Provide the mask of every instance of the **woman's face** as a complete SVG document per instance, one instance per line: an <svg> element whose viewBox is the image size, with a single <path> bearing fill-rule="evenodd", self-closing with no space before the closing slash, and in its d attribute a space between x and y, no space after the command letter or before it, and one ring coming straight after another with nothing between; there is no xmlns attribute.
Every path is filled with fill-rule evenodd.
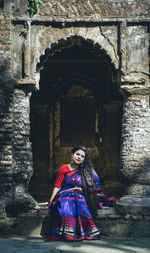
<svg viewBox="0 0 150 253"><path fill-rule="evenodd" d="M83 164L83 162L85 158L85 152L81 150L77 150L73 155L72 153L72 161L77 164L80 165L82 162Z"/></svg>

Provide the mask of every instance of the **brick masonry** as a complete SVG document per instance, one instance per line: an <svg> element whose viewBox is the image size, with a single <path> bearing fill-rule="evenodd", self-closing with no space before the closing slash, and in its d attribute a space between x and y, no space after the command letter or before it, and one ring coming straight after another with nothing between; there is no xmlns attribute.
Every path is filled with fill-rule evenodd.
<svg viewBox="0 0 150 253"><path fill-rule="evenodd" d="M80 2L76 0L66 1L67 0L61 1L51 1L43 0L43 5L40 9L37 15L39 17L42 19L48 19L63 18L73 20L88 20L93 19L99 21L99 19L108 18L119 18L117 17L124 18L141 18L142 14L145 17L149 17L149 1L147 0L142 1L138 0L137 1L133 0L125 0L127 1L119 0L106 0L108 1L100 0L91 0L87 1L81 0ZM25 13L25 9L27 9L27 1L23 1L15 0L13 7L13 16L29 16Z"/></svg>
<svg viewBox="0 0 150 253"><path fill-rule="evenodd" d="M5 205L10 198L13 194L13 185L12 162L12 121L13 89L12 77L11 66L11 29L10 10L10 6L9 1L5 1L5 7L4 12L1 7L0 10L0 66L0 117L1 121L0 128L0 180L1 204L2 208L0 212L0 217L5 217L6 213L5 212Z"/></svg>

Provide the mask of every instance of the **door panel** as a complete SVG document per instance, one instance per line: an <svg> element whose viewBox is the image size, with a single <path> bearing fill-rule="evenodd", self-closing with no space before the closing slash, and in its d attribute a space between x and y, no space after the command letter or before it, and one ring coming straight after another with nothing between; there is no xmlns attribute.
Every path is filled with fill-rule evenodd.
<svg viewBox="0 0 150 253"><path fill-rule="evenodd" d="M95 105L94 100L68 99L65 98L61 103L61 117L60 138L60 142L62 147L76 146L80 144L86 146L90 147L94 147L95 145Z"/></svg>

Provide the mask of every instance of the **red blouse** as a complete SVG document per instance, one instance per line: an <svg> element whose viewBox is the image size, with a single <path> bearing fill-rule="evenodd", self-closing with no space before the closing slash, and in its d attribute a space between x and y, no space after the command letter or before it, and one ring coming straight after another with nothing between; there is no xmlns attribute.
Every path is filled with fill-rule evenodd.
<svg viewBox="0 0 150 253"><path fill-rule="evenodd" d="M70 172L70 169L68 164L66 164L60 167L58 172L57 175L54 186L57 187L61 188L63 183L63 181L67 173Z"/></svg>

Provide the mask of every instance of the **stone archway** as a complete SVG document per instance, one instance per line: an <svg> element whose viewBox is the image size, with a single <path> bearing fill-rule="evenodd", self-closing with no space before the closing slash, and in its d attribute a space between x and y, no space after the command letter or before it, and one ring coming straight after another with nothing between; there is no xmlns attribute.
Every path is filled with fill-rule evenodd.
<svg viewBox="0 0 150 253"><path fill-rule="evenodd" d="M54 27L50 26L42 28L44 27L39 28L38 35L33 38L32 43L34 49L30 52L27 51L28 57L32 59L32 69L31 74L36 82L37 89L39 87L40 69L44 66L37 63L45 61L51 51L53 51L53 47L57 51L61 50L64 48L66 41L70 46L74 43L76 44L80 43L85 40L93 47L97 47L101 49L105 53L105 57L108 57L109 61L113 64L117 71L119 67L120 58L118 52L119 51L118 44L118 26L108 27L99 26L79 27L73 27L71 26L60 29L60 27ZM27 70L25 71L29 73L28 68L31 66L26 66ZM76 37L76 40L73 38Z"/></svg>
<svg viewBox="0 0 150 253"><path fill-rule="evenodd" d="M119 177L120 143L121 127L121 121L122 99L121 95L118 91L117 84L117 72L114 65L105 50L99 46L94 44L91 40L86 40L79 36L72 36L66 40L61 40L51 48L45 50L46 54L40 58L41 60L37 67L37 73L41 68L40 87L39 93L33 95L31 99L31 121L33 121L31 129L32 134L31 138L33 143L34 173L30 186L30 191L35 197L41 193L42 198L46 194L50 184L56 176L56 171L62 163L67 162L70 156L70 150L72 146L79 144L72 140L67 144L62 137L67 134L61 124L67 124L67 120L63 116L68 113L68 118L70 113L62 110L67 110L64 103L66 101L68 107L72 109L73 114L75 111L75 101L82 105L79 110L86 104L90 111L93 107L93 113L90 117L93 122L93 133L88 141L83 138L80 139L80 144L86 145L89 149L94 166L104 183L104 187L109 193L112 191L117 192L122 186ZM88 113L84 120L88 122ZM72 137L75 133L75 129L70 135ZM41 127L41 119L43 123L43 130ZM83 136L83 132L81 132L79 137ZM41 185L40 191L38 192L39 185ZM70 123L70 129L72 129L72 123ZM80 124L83 124L81 117Z"/></svg>

